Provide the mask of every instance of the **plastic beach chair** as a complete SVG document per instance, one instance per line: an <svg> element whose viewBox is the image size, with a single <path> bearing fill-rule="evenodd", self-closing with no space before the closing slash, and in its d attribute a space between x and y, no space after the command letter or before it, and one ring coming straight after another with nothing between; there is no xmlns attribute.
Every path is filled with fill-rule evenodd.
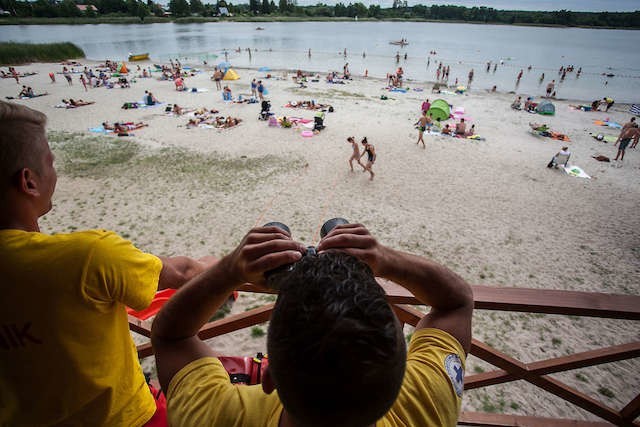
<svg viewBox="0 0 640 427"><path fill-rule="evenodd" d="M149 306L143 310L137 311L127 306L127 312L128 314L141 320L145 320L151 317L156 315L167 301L175 294L177 290L169 288L156 292L156 293ZM234 291L231 297L235 300L238 296L238 292Z"/></svg>
<svg viewBox="0 0 640 427"><path fill-rule="evenodd" d="M570 154L560 154L562 155L554 156L553 162L556 166L561 166L565 167L568 166L568 162L570 157Z"/></svg>

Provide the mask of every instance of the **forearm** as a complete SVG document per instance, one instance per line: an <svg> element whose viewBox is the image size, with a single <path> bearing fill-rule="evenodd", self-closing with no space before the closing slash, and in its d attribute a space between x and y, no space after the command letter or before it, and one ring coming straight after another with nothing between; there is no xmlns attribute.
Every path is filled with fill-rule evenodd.
<svg viewBox="0 0 640 427"><path fill-rule="evenodd" d="M228 274L225 267L226 263L224 259L223 260L185 284L180 291L173 296L160 312L153 323L152 336L154 343L161 342L176 341L196 336L200 329L226 301L231 293L240 283Z"/></svg>
<svg viewBox="0 0 640 427"><path fill-rule="evenodd" d="M406 288L421 302L438 310L447 311L456 309L465 306L473 305L473 293L466 281L446 267L422 257L402 252L389 248L385 248L385 255L379 269L378 275L395 282Z"/></svg>
<svg viewBox="0 0 640 427"><path fill-rule="evenodd" d="M158 290L169 288L177 289L196 276L215 264L218 261L213 257L204 257L198 260L184 256L179 256L175 257L160 257L163 265L158 285Z"/></svg>

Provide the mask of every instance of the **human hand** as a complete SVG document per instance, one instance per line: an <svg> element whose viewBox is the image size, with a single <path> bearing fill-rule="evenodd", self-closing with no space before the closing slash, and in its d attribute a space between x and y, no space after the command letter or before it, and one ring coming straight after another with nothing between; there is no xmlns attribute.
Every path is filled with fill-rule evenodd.
<svg viewBox="0 0 640 427"><path fill-rule="evenodd" d="M362 224L341 224L332 229L320 242L317 247L318 253L335 250L341 251L354 256L369 266L376 276L382 276L382 272L387 258L387 248L379 243Z"/></svg>
<svg viewBox="0 0 640 427"><path fill-rule="evenodd" d="M223 266L227 271L227 277L239 284L247 282L259 285L264 285L264 273L280 266L297 262L305 251L305 247L301 243L293 241L289 233L276 226L268 226L266 227L256 227L249 231L236 249L222 260Z"/></svg>

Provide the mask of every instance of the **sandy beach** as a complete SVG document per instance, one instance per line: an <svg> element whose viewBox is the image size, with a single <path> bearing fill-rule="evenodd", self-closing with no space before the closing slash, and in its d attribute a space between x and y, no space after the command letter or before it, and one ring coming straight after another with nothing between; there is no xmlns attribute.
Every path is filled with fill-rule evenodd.
<svg viewBox="0 0 640 427"><path fill-rule="evenodd" d="M227 82L235 97L249 95L252 78L263 78L275 115L313 119L313 111L283 107L291 101L312 100L335 107L325 118L326 129L312 137L303 137L301 128L276 128L258 120L259 104L223 102L208 69L184 80L186 85L208 92L176 92L173 82L140 77L127 89L84 89L76 73L71 87L60 74L52 84L47 73L62 71L60 64L35 64L16 67L19 72L32 71L39 74L22 79L19 85L12 79L0 80L0 96L16 96L23 84L50 95L15 102L46 112L59 175L53 210L40 221L43 232L60 233L89 228L114 229L142 249L158 255L222 256L232 250L251 227L275 220L288 224L295 238L310 245L317 243L320 226L325 219L339 216L365 224L382 243L440 261L473 284L587 291L638 295L640 286L640 149L628 149L623 164L599 162L593 156L615 157L618 148L590 137L590 133L617 136L620 130L596 125L592 121L609 119L622 124L630 120L629 106L615 104L609 112L585 112L568 107L576 101L555 101L556 115L543 116L510 109L515 94L479 92L431 94L432 83L409 81L407 93L385 91L385 81L357 76L345 85L310 82L302 89L281 71L271 71L271 78L256 70L236 69L241 79ZM523 361L528 362L640 339L640 332L633 322L561 316L475 311L473 337ZM465 393L463 410L597 419L524 382L518 382ZM555 377L618 409L627 403L640 390L639 360L568 372ZM425 98L445 100L455 108L462 107L483 141L425 134L426 150L416 145L418 133L414 126ZM189 117L167 115L165 106L175 103L185 108L216 108L220 115L238 117L243 121L233 129L186 128ZM264 337L254 328L210 340L213 347L223 354L248 355L266 351ZM346 137L367 138L376 147L375 179L371 182L358 165L352 173L347 162L352 152ZM150 125L128 138L89 132L105 121L144 121ZM581 167L591 179L575 177L545 166L564 144L571 150L570 164ZM266 303L272 296L243 294L232 307L234 314ZM531 134L528 122L538 122L570 137L569 143ZM120 109L125 102L141 101L145 90L151 91L164 105L130 110ZM74 109L53 108L64 98L90 100L96 104ZM487 364L471 356L467 364L467 375L492 369ZM602 389L615 391L610 397Z"/></svg>

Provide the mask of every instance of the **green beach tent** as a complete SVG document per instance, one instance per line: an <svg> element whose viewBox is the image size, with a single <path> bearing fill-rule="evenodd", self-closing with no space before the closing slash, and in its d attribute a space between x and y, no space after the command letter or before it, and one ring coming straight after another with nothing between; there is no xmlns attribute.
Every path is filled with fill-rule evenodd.
<svg viewBox="0 0 640 427"><path fill-rule="evenodd" d="M537 105L536 110L537 114L547 115L554 115L555 113L555 108L554 104L549 101L545 100L546 101L542 101Z"/></svg>
<svg viewBox="0 0 640 427"><path fill-rule="evenodd" d="M437 121L442 121L447 120L450 116L450 107L446 100L438 99L433 101L427 113L428 116Z"/></svg>

